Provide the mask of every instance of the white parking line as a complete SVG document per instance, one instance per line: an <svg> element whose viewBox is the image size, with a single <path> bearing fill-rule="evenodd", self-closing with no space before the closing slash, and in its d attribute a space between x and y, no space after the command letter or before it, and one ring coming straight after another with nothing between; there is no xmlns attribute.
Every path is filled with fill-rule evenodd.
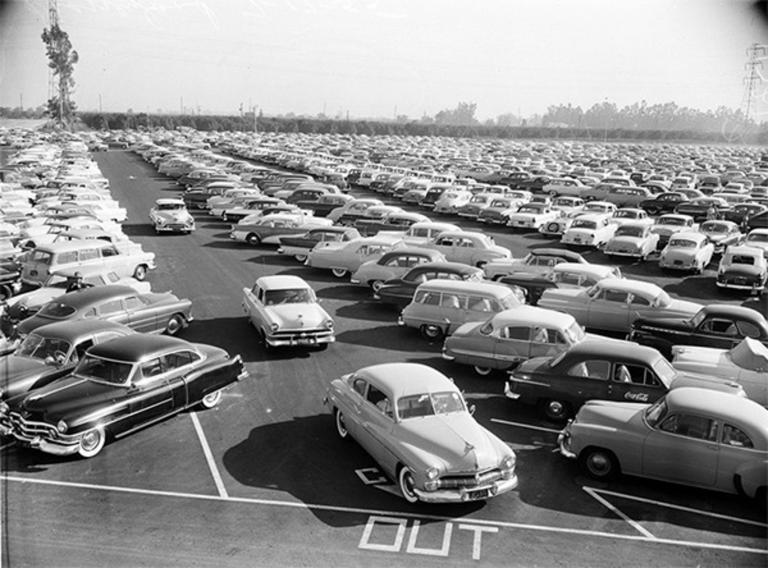
<svg viewBox="0 0 768 568"><path fill-rule="evenodd" d="M491 418L490 421L498 423L513 426L536 430L548 432L555 434L560 434L561 430L531 425L503 420L499 419Z"/></svg>
<svg viewBox="0 0 768 568"><path fill-rule="evenodd" d="M7 443L1 446L0 447L0 451L1 451L7 448L11 447L15 444L15 440L12 441Z"/></svg>
<svg viewBox="0 0 768 568"><path fill-rule="evenodd" d="M217 467L212 453L206 439L198 418L196 412L191 412L190 414L197 434L201 444L204 454L220 497L227 498L228 494L224 485L220 474Z"/></svg>
<svg viewBox="0 0 768 568"><path fill-rule="evenodd" d="M591 491L626 499L651 504L658 506L711 517L755 526L763 528L768 528L768 524L760 522L711 512L687 507L664 502L636 496L615 492L603 489L585 487L585 490L590 489Z"/></svg>
<svg viewBox="0 0 768 568"><path fill-rule="evenodd" d="M588 487L582 487L582 489L599 502L634 528L649 539L655 540L654 536L637 522L631 519L616 507L600 496L592 489Z"/></svg>
<svg viewBox="0 0 768 568"><path fill-rule="evenodd" d="M229 502L310 510L317 510L366 515L398 516L406 518L425 519L437 521L456 521L453 517L406 512L388 511L359 508L240 497L224 497L209 495L97 485L75 482L68 482L20 477L0 474L0 478L15 482L103 491L110 491L130 494L192 499L207 501ZM657 538L648 538L643 536L618 534L596 531L489 520L472 518L473 524L543 532L587 536L618 540L727 551L752 553L768 556L768 550L761 548L755 548L706 542L687 541Z"/></svg>

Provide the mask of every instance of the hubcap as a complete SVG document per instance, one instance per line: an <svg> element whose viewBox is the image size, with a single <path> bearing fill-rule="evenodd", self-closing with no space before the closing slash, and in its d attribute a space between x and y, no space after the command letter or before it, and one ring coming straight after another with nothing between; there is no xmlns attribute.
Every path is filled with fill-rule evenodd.
<svg viewBox="0 0 768 568"><path fill-rule="evenodd" d="M588 461L589 468L593 473L598 474L604 474L610 471L611 467L610 460L604 455L599 453L591 455Z"/></svg>

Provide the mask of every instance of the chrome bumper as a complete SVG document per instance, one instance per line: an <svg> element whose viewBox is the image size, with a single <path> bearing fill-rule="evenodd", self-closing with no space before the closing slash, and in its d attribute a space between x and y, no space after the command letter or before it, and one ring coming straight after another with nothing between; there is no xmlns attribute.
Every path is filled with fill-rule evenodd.
<svg viewBox="0 0 768 568"><path fill-rule="evenodd" d="M464 488L451 490L445 489L433 491L426 491L414 487L414 491L421 501L432 503L457 503L484 500L505 493L514 489L518 486L518 478L516 474L511 477L512 478L499 480L489 485L468 489Z"/></svg>

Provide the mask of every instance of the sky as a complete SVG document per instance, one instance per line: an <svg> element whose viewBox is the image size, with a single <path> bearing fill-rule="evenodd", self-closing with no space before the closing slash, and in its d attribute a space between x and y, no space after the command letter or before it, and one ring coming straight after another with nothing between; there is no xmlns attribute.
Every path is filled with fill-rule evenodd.
<svg viewBox="0 0 768 568"><path fill-rule="evenodd" d="M414 119L456 107L459 102L477 103L476 117L483 120L507 113L525 116L544 113L549 105L570 104L584 108L607 100L621 106L644 100L649 104L671 102L703 110L743 105L746 50L753 43L768 45L768 25L750 0L107 0L57 0L60 23L81 58L74 71L76 86L73 97L80 110L167 112L194 111L233 114L254 107L267 115L296 114L382 118L404 115ZM47 0L0 0L0 106L36 107L48 98L48 69L41 33L48 24ZM757 91L768 114L768 58Z"/></svg>

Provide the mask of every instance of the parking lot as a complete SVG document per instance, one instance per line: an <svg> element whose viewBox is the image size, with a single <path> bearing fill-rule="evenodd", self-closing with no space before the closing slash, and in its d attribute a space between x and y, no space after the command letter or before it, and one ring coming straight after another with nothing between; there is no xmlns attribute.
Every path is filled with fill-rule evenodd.
<svg viewBox="0 0 768 568"><path fill-rule="evenodd" d="M94 460L64 459L3 444L3 565L103 566L109 563L140 565L389 565L424 564L589 565L593 563L631 565L766 565L768 522L753 505L732 496L633 479L598 485L580 474L576 465L554 453L558 427L503 396L503 376L477 377L470 368L447 363L440 357L440 346L396 325L397 311L373 302L371 292L277 254L272 246L252 247L228 239L229 225L196 211L198 231L190 235L156 236L146 214L157 198L178 195L178 187L128 151L109 151L95 156L116 197L129 211L124 233L157 254L157 268L149 277L154 291L171 291L192 301L195 320L181 335L184 339L215 344L243 357L251 377L231 387L216 410L185 413L108 446ZM475 417L516 451L520 484L518 490L490 501L456 506L408 505L362 449L339 441L322 400L329 380L364 366L393 361L428 363L453 378L477 409ZM292 349L264 351L241 308L242 289L267 274L296 274L309 281L336 322L336 343L323 352ZM653 281L678 298L740 302L739 296L723 296L714 285L712 272L681 278L661 273L656 264L622 263L624 274ZM485 230L516 256L551 242L537 234L511 233L506 229ZM600 251L584 255L594 262L607 263ZM477 230L482 225L459 223Z"/></svg>

